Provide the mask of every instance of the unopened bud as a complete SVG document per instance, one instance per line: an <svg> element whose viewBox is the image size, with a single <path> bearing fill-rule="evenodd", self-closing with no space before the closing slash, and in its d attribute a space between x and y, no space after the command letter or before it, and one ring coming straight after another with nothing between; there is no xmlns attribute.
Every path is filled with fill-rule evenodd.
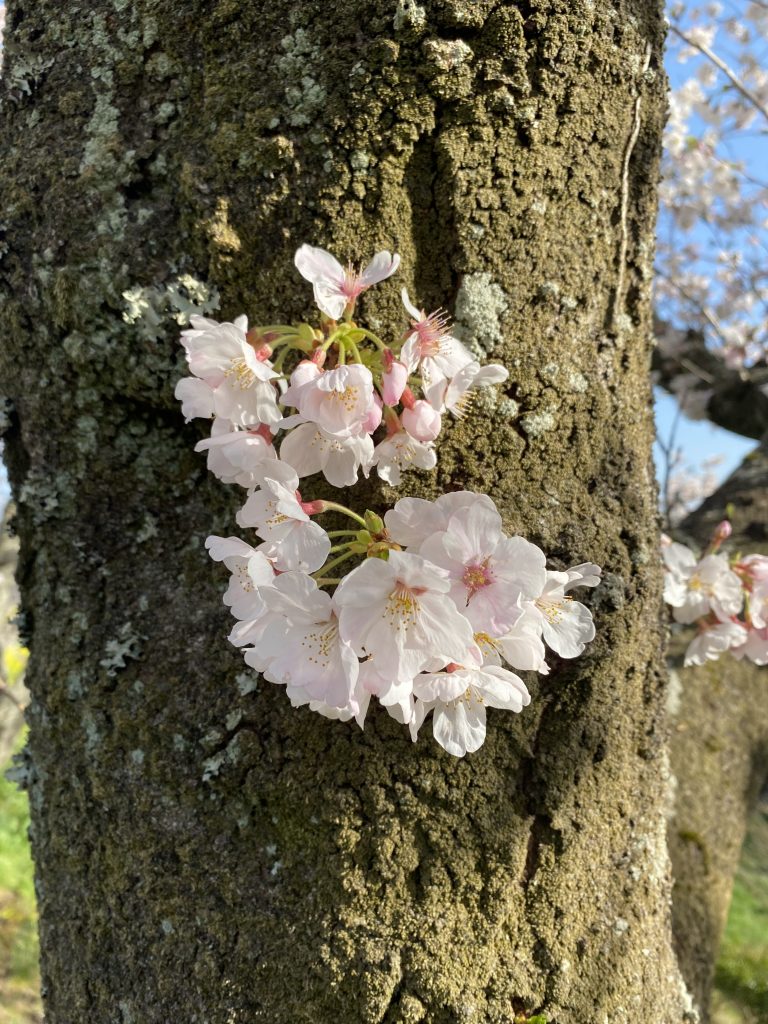
<svg viewBox="0 0 768 1024"><path fill-rule="evenodd" d="M364 514L365 523L371 534L380 534L384 529L384 521L379 515L369 510L367 510Z"/></svg>
<svg viewBox="0 0 768 1024"><path fill-rule="evenodd" d="M717 551L723 542L731 536L732 532L732 528L731 523L727 520L723 520L717 526L713 534L710 546L712 551Z"/></svg>
<svg viewBox="0 0 768 1024"><path fill-rule="evenodd" d="M727 520L723 520L717 527L714 535L714 539L721 543L729 538L732 533L732 524Z"/></svg>
<svg viewBox="0 0 768 1024"><path fill-rule="evenodd" d="M324 511L324 504L322 500L317 500L306 502L299 500L302 509L308 516L317 515Z"/></svg>

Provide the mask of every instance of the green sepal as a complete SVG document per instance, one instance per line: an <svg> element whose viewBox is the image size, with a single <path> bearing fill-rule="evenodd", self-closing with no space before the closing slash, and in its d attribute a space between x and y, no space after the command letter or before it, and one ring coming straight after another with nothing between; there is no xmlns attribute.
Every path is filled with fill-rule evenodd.
<svg viewBox="0 0 768 1024"><path fill-rule="evenodd" d="M371 534L379 534L383 532L385 527L383 519L377 514L369 510L365 510L364 517L367 527Z"/></svg>

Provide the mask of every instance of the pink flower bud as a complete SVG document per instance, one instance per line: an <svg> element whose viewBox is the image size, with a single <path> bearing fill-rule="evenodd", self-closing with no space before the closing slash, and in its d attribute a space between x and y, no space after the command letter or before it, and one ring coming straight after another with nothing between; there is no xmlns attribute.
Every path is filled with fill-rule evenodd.
<svg viewBox="0 0 768 1024"><path fill-rule="evenodd" d="M439 412L435 411L429 403L418 399L411 408L406 408L402 414L402 421L403 425L410 436L421 442L433 441L439 434L441 429L441 416Z"/></svg>
<svg viewBox="0 0 768 1024"><path fill-rule="evenodd" d="M719 523L712 536L710 544L710 551L715 552L720 548L721 544L731 536L732 530L732 526L728 520L724 520Z"/></svg>
<svg viewBox="0 0 768 1024"><path fill-rule="evenodd" d="M732 532L732 524L727 520L723 520L716 529L714 537L720 542L723 542L731 536Z"/></svg>
<svg viewBox="0 0 768 1024"><path fill-rule="evenodd" d="M317 500L306 502L301 501L299 492L296 492L299 503L303 511L309 516L320 514L324 509L324 504L321 500Z"/></svg>
<svg viewBox="0 0 768 1024"><path fill-rule="evenodd" d="M416 402L415 396L410 388L406 386L403 389L400 398L401 403L405 409L413 409Z"/></svg>
<svg viewBox="0 0 768 1024"><path fill-rule="evenodd" d="M392 406L396 405L400 400L407 383L408 375L408 371L405 365L398 361L392 360L390 365L383 374L382 381L382 397L385 404Z"/></svg>
<svg viewBox="0 0 768 1024"><path fill-rule="evenodd" d="M272 348L268 344L264 344L254 351L257 359L262 362L266 362L272 356Z"/></svg>
<svg viewBox="0 0 768 1024"><path fill-rule="evenodd" d="M382 401L376 393L374 393L372 404L362 424L363 429L366 433L371 434L376 430L381 423L382 419Z"/></svg>

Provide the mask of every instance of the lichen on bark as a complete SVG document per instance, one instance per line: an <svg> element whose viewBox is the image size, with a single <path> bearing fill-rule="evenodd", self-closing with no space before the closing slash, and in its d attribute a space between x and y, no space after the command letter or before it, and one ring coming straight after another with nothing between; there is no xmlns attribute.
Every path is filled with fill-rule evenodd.
<svg viewBox="0 0 768 1024"><path fill-rule="evenodd" d="M509 1021L517 1011L543 1010L554 1024L692 1021L672 946L668 900L655 494L650 458L648 278L663 100L661 5L555 0L540 3L367 0L351 4L101 0L87 7L47 0L9 0L0 182L9 249L2 260L3 382L16 411L7 443L22 543L20 579L31 644L30 784L47 1020L399 1024ZM481 753L457 762L424 739L414 748L384 716L374 715L363 733L290 708L277 687L244 685L236 656L226 649L220 576L204 562L202 537L231 530L236 497L211 483L191 450L199 428L183 427L171 393L181 367L174 320L154 336L125 321L126 292L168 312L160 297L185 274L219 293L223 317L246 310L256 321L306 315L309 295L290 268L292 252L303 240L326 245L342 258L362 259L378 245L401 251L407 287L426 306L449 304L486 355L509 366L510 387L447 432L434 475L409 474L401 491L369 485L371 503L465 486L491 493L510 527L543 544L558 565L593 559L605 565L608 583L594 597L599 637L586 657L533 684L533 705L520 719L495 715ZM396 287L391 281L364 299L365 315L388 331L403 324ZM28 93L15 87L13 68L42 60Z"/></svg>

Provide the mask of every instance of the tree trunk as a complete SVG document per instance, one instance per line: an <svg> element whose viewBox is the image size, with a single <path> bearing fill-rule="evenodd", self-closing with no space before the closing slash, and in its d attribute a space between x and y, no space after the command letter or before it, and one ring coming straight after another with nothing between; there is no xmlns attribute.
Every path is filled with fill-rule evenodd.
<svg viewBox="0 0 768 1024"><path fill-rule="evenodd" d="M765 699L766 669L725 656L715 663L682 669L682 654L692 635L688 629L673 641L671 652L672 686L670 690L671 736L671 767L676 780L674 808L669 827L669 845L675 881L673 893L673 925L680 963L689 989L702 1011L702 1024L708 1020L715 962L727 918L734 874L739 860L749 818L768 779L768 706ZM682 523L682 531L703 549L719 521L728 515L735 529L728 548L745 553L768 551L768 440L764 440L728 480Z"/></svg>
<svg viewBox="0 0 768 1024"><path fill-rule="evenodd" d="M661 3L364 0L337 5L239 0L95 0L86 7L57 0L9 0L0 178L7 245L2 264L3 381L14 408L7 446L22 546L19 576L31 649L29 771L47 1022L331 1022L335 1024L509 1022L520 1012L543 1011L553 1024L694 1021L672 946L664 808L667 794L655 491L650 455L649 300L658 153L664 105ZM220 302L222 318L247 311L257 323L308 315L309 293L290 265L293 250L305 240L357 261L383 245L403 254L403 282L427 307L450 303L464 339L511 370L506 395L480 403L441 440L438 471L368 495L381 508L406 492L427 497L456 486L489 491L510 527L541 543L559 565L595 559L608 571L593 601L599 636L586 656L531 684L534 702L519 719L497 714L481 752L456 761L425 737L413 747L386 715L372 715L364 732L291 708L280 689L253 679L226 645L221 573L207 562L201 543L208 532L229 533L238 496L208 477L171 395L182 364L174 317ZM364 306L384 330L402 329L397 288L387 283Z"/></svg>

